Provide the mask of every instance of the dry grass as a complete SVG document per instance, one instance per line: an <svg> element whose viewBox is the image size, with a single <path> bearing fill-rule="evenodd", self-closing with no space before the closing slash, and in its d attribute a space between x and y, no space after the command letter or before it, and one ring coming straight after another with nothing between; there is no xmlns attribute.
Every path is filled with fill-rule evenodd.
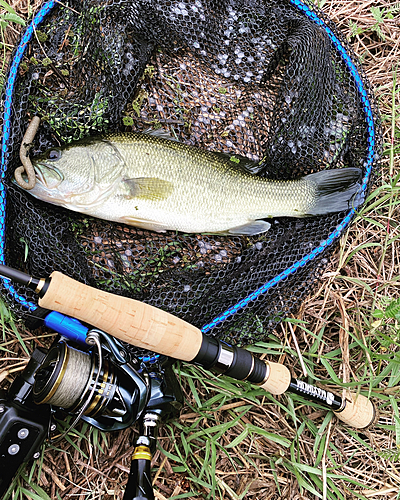
<svg viewBox="0 0 400 500"><path fill-rule="evenodd" d="M381 112L385 149L376 183L376 191L361 215L342 239L340 248L323 277L321 288L304 304L298 318L305 322L294 328L301 356L315 377L325 380L336 373L339 383L368 386L382 413L378 425L362 433L357 433L340 425L325 412L311 406L305 407L297 398L260 398L260 393L246 385L242 388L187 366L182 368L181 379L187 403L178 421L161 429L160 448L154 459L156 498L165 498L272 499L278 498L295 500L321 498L392 500L400 498L400 426L396 400L400 384L398 356L400 329L395 320L376 317L371 313L399 297L400 275L398 192L389 185L400 172L399 112L400 96L397 71L400 53L400 4L396 2L321 1L323 10L342 30L352 44L375 91ZM39 464L27 470L26 476L45 490L51 499L64 498L121 498L129 466L134 430L104 435L92 429L80 429L83 434L62 442L56 449L47 448ZM17 326L23 342L15 337L16 330L4 330L1 345L4 355L1 361L0 380L9 380L27 358L23 343L30 349L49 339L35 336ZM296 352L287 323L276 335L283 344L280 349L272 340L262 350L281 354L280 360L291 363ZM14 7L21 15L28 12L28 2L14 2ZM292 371L301 376L301 367L298 356ZM12 30L7 42L13 44L17 37ZM334 369L330 373L326 358Z"/></svg>

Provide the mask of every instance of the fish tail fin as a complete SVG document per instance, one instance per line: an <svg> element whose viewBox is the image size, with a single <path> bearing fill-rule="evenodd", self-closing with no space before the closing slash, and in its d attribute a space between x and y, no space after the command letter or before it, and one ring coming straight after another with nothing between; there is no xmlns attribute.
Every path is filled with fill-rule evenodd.
<svg viewBox="0 0 400 500"><path fill-rule="evenodd" d="M307 175L304 179L311 184L312 184L315 190L315 198L314 202L310 208L308 215L320 215L347 210L352 208L356 208L364 202L365 197L365 193L361 191L361 186L360 182L362 175L361 169L357 168L344 168L340 169L325 170L317 173Z"/></svg>

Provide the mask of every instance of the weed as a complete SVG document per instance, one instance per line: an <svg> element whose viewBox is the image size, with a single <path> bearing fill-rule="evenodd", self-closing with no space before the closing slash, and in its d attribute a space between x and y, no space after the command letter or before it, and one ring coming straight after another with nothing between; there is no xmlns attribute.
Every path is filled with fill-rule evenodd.
<svg viewBox="0 0 400 500"><path fill-rule="evenodd" d="M12 22L21 26L25 26L25 20L20 16L16 12L5 0L0 0L0 48L1 52L0 61L0 92L2 89L4 84L5 72L9 53L12 48L12 46L7 43L6 38L6 32L7 28L12 27Z"/></svg>

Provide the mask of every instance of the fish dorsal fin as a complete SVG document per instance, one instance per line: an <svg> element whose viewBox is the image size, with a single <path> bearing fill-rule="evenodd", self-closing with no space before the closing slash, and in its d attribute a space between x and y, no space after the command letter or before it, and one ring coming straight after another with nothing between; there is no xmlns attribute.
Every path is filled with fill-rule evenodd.
<svg viewBox="0 0 400 500"><path fill-rule="evenodd" d="M178 142L180 142L177 138L170 135L170 132L162 128L154 129L149 128L149 129L144 130L143 134L144 133L151 136L167 140Z"/></svg>
<svg viewBox="0 0 400 500"><path fill-rule="evenodd" d="M212 151L212 154L218 156L225 161L229 161L231 165L248 173L255 174L259 172L262 167L260 166L260 162L255 161L243 156L236 154ZM146 130L145 129L144 133L151 136L167 140L174 141L180 143L179 139L170 135L170 132L162 128L156 129L150 129L150 128Z"/></svg>
<svg viewBox="0 0 400 500"><path fill-rule="evenodd" d="M173 192L173 184L170 182L162 179L149 177L140 177L138 178L123 179L123 182L127 185L129 192L126 196L128 199L137 198L151 200L164 200Z"/></svg>
<svg viewBox="0 0 400 500"><path fill-rule="evenodd" d="M237 154L233 154L221 152L213 152L214 155L218 156L225 161L229 161L232 166L244 171L248 173L255 174L260 170L259 163L246 157Z"/></svg>

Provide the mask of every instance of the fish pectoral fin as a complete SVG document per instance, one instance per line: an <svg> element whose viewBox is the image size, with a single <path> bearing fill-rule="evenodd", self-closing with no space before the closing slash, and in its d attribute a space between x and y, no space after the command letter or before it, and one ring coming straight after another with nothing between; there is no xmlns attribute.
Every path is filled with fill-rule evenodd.
<svg viewBox="0 0 400 500"><path fill-rule="evenodd" d="M164 200L173 192L173 184L170 182L162 179L149 177L140 177L138 178L123 179L123 181L128 186L129 192L126 196L128 198L138 198L150 200Z"/></svg>
<svg viewBox="0 0 400 500"><path fill-rule="evenodd" d="M166 230L170 228L163 224L159 222L151 220L144 219L140 219L133 216L123 216L120 220L124 223L130 225L143 229L158 232L166 232Z"/></svg>
<svg viewBox="0 0 400 500"><path fill-rule="evenodd" d="M243 225L231 228L225 234L238 235L247 235L251 236L266 232L271 228L271 224L263 220L255 220Z"/></svg>

